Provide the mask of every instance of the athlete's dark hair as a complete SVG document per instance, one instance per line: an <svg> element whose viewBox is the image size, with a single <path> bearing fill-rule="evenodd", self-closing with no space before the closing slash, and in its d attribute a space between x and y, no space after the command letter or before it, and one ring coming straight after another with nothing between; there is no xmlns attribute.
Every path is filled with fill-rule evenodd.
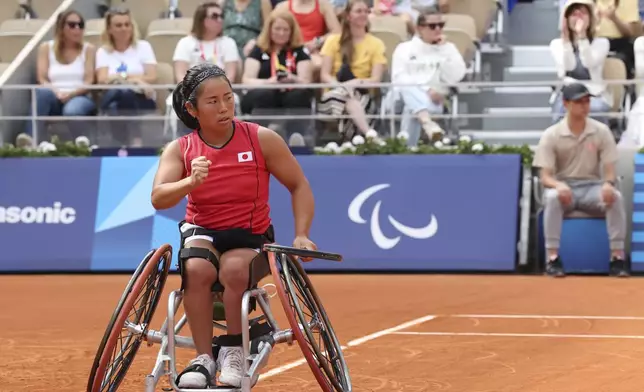
<svg viewBox="0 0 644 392"><path fill-rule="evenodd" d="M197 105L197 98L200 92L199 86L206 80L212 78L219 77L223 78L231 85L223 69L215 65L208 63L202 63L189 68L182 81L178 83L173 92L173 98L172 102L173 108L178 118L190 129L199 129L200 127L198 120L190 114L186 107L186 103L190 102L196 109Z"/></svg>

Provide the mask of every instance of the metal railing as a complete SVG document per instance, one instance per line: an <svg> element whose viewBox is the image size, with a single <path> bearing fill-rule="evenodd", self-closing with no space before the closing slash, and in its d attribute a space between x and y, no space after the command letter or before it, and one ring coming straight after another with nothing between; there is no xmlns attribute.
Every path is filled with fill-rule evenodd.
<svg viewBox="0 0 644 392"><path fill-rule="evenodd" d="M87 121L108 122L118 120L141 121L168 121L170 116L157 110L155 115L148 112L141 115L104 116L100 114L93 116L61 116L13 115L3 110L6 115L0 116L0 121L31 121L33 132L32 137L35 145L39 144L39 121L56 122ZM478 94L484 91L500 87L550 87L552 92L565 85L560 79L551 81L465 81L452 85L441 86L452 90L452 103L470 94ZM367 114L367 119L378 119L390 123L390 136L397 134L393 122L402 120L403 114L395 112L392 101L384 102L387 92L408 87L416 87L418 84L395 84L385 82L381 83L365 83L358 86L362 89L378 89L381 93L381 106L375 114ZM461 113L457 110L450 113L432 115L437 120L445 119L460 120L495 118L525 118L552 117L552 113L548 110L541 112L526 112L516 111L508 113L483 112L471 113ZM294 114L259 114L239 115L240 119L251 121L261 120L266 121L311 120L332 121L342 119L351 119L350 115L346 114L339 116L327 115L315 112L313 105L310 113ZM341 83L304 83L300 84L254 85L234 84L233 88L241 97L244 91L256 89L311 89L315 90L346 86ZM29 91L31 113L37 113L37 103L35 91L47 87L39 85L10 85L6 84L0 87L0 95L12 91ZM605 86L621 85L626 87L623 94L627 95L643 81L633 80L605 80ZM91 92L114 89L141 88L140 86L123 84L115 85L102 85L94 84L83 87ZM157 94L161 92L168 94L175 88L176 84L156 84L150 86ZM596 115L614 118L623 118L629 113L619 112L596 113ZM549 101L545 100L542 107L548 109L552 106Z"/></svg>

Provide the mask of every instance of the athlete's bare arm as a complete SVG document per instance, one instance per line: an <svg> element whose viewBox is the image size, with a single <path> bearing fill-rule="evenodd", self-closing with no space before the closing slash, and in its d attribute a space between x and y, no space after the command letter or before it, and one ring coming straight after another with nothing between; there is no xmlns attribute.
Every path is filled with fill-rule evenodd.
<svg viewBox="0 0 644 392"><path fill-rule="evenodd" d="M288 189L292 196L293 211L295 220L295 231L296 237L308 237L314 214L314 199L310 185L299 164L293 155L282 137L275 132L267 128L259 127L258 136L263 155L269 172L281 183Z"/></svg>
<svg viewBox="0 0 644 392"><path fill-rule="evenodd" d="M179 143L175 140L168 144L160 157L159 166L155 175L151 197L151 202L155 209L160 210L171 208L178 204L194 187L193 182L191 177L183 178L184 164Z"/></svg>

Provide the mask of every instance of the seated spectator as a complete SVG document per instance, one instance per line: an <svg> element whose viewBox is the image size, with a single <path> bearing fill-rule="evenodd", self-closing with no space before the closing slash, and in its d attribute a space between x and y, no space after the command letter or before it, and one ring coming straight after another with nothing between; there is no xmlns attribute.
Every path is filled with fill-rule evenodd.
<svg viewBox="0 0 644 392"><path fill-rule="evenodd" d="M411 146L418 144L421 128L426 133L430 140L442 139L444 132L438 124L431 119L431 115L444 114L444 99L449 91L440 84L455 84L461 81L466 73L466 64L457 47L452 42L447 42L442 30L445 24L442 14L437 8L428 8L420 13L417 22L417 34L409 41L401 43L395 48L392 58L392 83L397 84L418 84L417 86L403 87L397 89L403 102L405 112L413 114L415 118L403 117L402 129L409 134L408 143Z"/></svg>
<svg viewBox="0 0 644 392"><path fill-rule="evenodd" d="M331 34L336 34L340 33L340 25L333 6L328 0L287 0L277 5L276 10L285 11L290 11L294 16L301 31L303 40L311 58L314 74L318 73L321 67L322 61L321 56L319 52L327 36Z"/></svg>
<svg viewBox="0 0 644 392"><path fill-rule="evenodd" d="M102 47L98 49L96 59L96 78L99 84L123 85L123 87L110 89L103 92L100 108L106 115L131 115L145 111L152 111L156 109L156 92L150 87L156 80L156 57L149 42L138 39L138 30L128 10L116 10L107 13L105 19L105 29L101 38ZM133 146L141 146L141 140L138 127L128 127L112 121L112 136L123 144L127 144L129 138ZM124 123L130 124L131 120Z"/></svg>
<svg viewBox="0 0 644 392"><path fill-rule="evenodd" d="M223 28L223 11L217 2L206 2L197 7L194 14L191 33L178 42L173 57L175 78L176 82L181 81L190 67L205 62L214 64L225 70L227 78L232 81L236 80L238 68L240 68L240 58L235 41L231 38L222 34Z"/></svg>
<svg viewBox="0 0 644 392"><path fill-rule="evenodd" d="M406 23L409 34L412 35L416 32L415 23L419 16L419 10L429 8L438 7L441 12L445 13L449 12L449 0L374 0L372 17L380 15L393 15L400 16Z"/></svg>
<svg viewBox="0 0 644 392"><path fill-rule="evenodd" d="M232 38L235 42L241 56L245 58L255 46L257 37L260 33L266 20L268 20L269 15L272 10L272 5L270 0L224 0L223 7L224 22L223 27L224 35Z"/></svg>
<svg viewBox="0 0 644 392"><path fill-rule="evenodd" d="M624 252L624 243L626 235L627 225L624 203L621 193L616 187L616 165L618 153L612 132L606 125L587 117L590 109L590 93L584 84L576 83L563 87L564 105L567 111L567 116L544 131L536 150L533 166L539 168L541 181L545 189L544 196L544 233L548 258L546 270L550 276L564 276L563 263L558 253L564 214L574 211L581 211L593 214L605 214L611 251L610 270L612 275L621 276L628 276Z"/></svg>
<svg viewBox="0 0 644 392"><path fill-rule="evenodd" d="M237 80L238 71L241 67L241 59L235 41L231 38L223 35L223 12L219 4L215 2L206 2L197 7L194 14L191 33L178 42L173 55L175 82L181 81L189 68L204 62L215 64L226 71L227 78L232 81ZM179 129L184 133L192 131L179 121ZM234 94L236 105L240 104L238 95ZM167 102L171 109L172 98L170 95ZM170 114L175 114L172 109Z"/></svg>
<svg viewBox="0 0 644 392"><path fill-rule="evenodd" d="M304 51L302 36L294 16L287 10L275 10L270 15L267 23L258 38L257 43L245 61L244 67L243 84L254 85L278 85L282 83L290 84L311 82L311 61L309 55ZM264 88L249 90L242 99L242 113L250 114L254 108L283 108L310 107L313 93L310 89L291 89Z"/></svg>
<svg viewBox="0 0 644 392"><path fill-rule="evenodd" d="M633 78L634 62L633 40L640 34L642 30L638 0L595 0L598 18L597 28L594 34L598 37L603 37L608 39L610 46L610 51L615 53L616 56L623 60L626 65L628 77L629 79Z"/></svg>
<svg viewBox="0 0 644 392"><path fill-rule="evenodd" d="M592 0L570 0L566 5L562 17L561 37L551 41L550 46L551 53L555 61L558 77L569 83L576 81L582 81L593 94L590 107L591 113L605 113L610 112L613 102L613 97L603 81L603 68L609 49L609 41L605 38L598 38L594 36L595 25L594 8ZM565 111L561 94L557 94L553 107L554 122L558 121L564 115ZM608 118L604 115L592 116L601 122L608 123Z"/></svg>
<svg viewBox="0 0 644 392"><path fill-rule="evenodd" d="M89 95L89 90L84 86L94 84L94 64L96 48L83 40L85 22L82 16L77 11L69 10L59 15L55 26L54 39L41 44L38 51L37 66L37 73L38 83L43 87L36 90L36 116L89 116L95 114L96 105ZM76 138L87 130L87 126L78 121L70 121L69 128L72 137ZM32 135L32 121L27 124L27 134Z"/></svg>
<svg viewBox="0 0 644 392"><path fill-rule="evenodd" d="M344 84L325 92L322 97L319 106L320 113L337 117L341 116L350 115L352 119L340 121L340 131L343 136L344 140L352 140L355 133L365 134L373 128L365 113L374 113L377 109L370 91L366 88L359 87L366 83L381 83L387 62L385 55L385 45L381 40L368 32L368 18L370 11L366 0L349 0L341 18L341 33L329 36L321 50L323 60L320 76L322 83Z"/></svg>
<svg viewBox="0 0 644 392"><path fill-rule="evenodd" d="M620 139L620 146L633 147L639 149L644 148L644 101L643 96L644 90L642 84L635 84L635 94L636 98L629 113L627 113L627 126ZM644 79L644 37L640 37L635 42L634 48L635 58L635 78L639 81Z"/></svg>

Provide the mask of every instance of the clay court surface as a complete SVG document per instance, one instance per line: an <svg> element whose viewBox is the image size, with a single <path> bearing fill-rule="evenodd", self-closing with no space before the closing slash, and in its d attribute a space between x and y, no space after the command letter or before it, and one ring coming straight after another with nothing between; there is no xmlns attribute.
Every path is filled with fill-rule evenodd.
<svg viewBox="0 0 644 392"><path fill-rule="evenodd" d="M574 277L559 280L535 276L461 276L427 275L408 276L312 275L312 279L323 301L345 351L355 391L554 392L640 392L644 383L644 284L640 278ZM63 276L59 275L5 276L0 276L0 391L60 391L71 392L84 391L95 352L114 307L130 276ZM256 391L319 391L307 364L283 368L302 357L298 346L277 345ZM120 391L143 391L143 378L153 367L159 346L148 347L143 344ZM171 275L152 327L158 330L164 318L168 291L179 286L178 276ZM283 327L287 325L276 296L271 305ZM178 350L181 367L192 357L193 352ZM189 328L181 334L189 336Z"/></svg>

